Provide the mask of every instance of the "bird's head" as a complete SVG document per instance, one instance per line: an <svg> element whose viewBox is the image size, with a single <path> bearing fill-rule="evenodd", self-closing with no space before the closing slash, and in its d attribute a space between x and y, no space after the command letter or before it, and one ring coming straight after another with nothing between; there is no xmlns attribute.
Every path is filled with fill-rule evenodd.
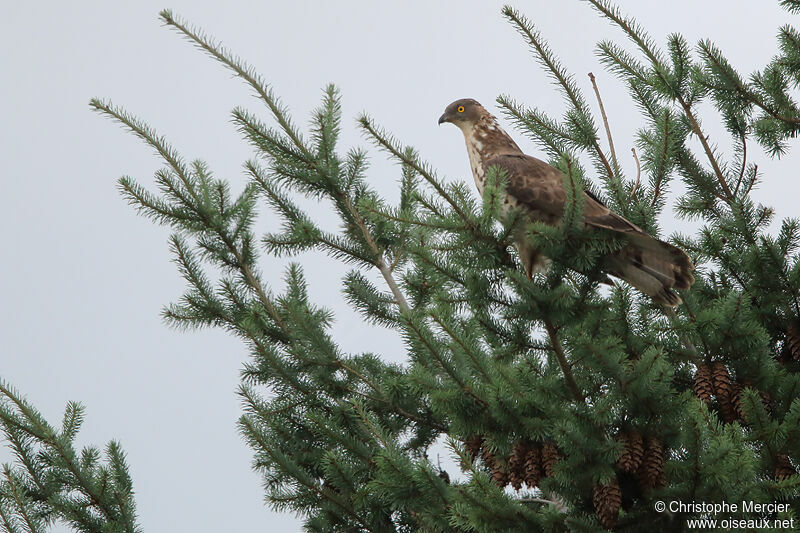
<svg viewBox="0 0 800 533"><path fill-rule="evenodd" d="M438 121L439 125L446 122L452 123L463 130L469 128L479 120L487 111L482 107L480 103L473 99L466 98L457 100L446 107L445 111L440 117Z"/></svg>

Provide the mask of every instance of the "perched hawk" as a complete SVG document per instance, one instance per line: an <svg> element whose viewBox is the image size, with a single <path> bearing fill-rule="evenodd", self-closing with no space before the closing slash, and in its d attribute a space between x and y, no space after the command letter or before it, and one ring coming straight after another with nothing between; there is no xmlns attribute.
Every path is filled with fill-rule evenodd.
<svg viewBox="0 0 800 533"><path fill-rule="evenodd" d="M450 104L439 119L439 124L449 122L459 127L464 134L470 164L478 191L483 194L486 170L494 164L506 171L508 180L503 209L519 208L525 211L532 220L554 225L559 222L563 214L566 196L563 185L563 174L551 165L523 153L514 141L499 125L495 117L473 99L461 99ZM613 212L588 192L584 197L583 218L586 225L601 231L611 231L627 236L628 245L604 259L603 268L605 272L626 281L661 304L674 306L682 302L673 289L688 289L694 280L692 262L684 251L651 236L621 216ZM521 232L516 239L516 245L523 265L529 277L548 262Z"/></svg>

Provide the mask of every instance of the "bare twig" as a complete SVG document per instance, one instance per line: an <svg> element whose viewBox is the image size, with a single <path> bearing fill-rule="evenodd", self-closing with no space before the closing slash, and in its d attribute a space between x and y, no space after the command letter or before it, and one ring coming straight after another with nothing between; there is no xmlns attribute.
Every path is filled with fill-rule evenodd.
<svg viewBox="0 0 800 533"><path fill-rule="evenodd" d="M640 161L636 152L635 148L631 148L632 153L636 164L637 172L636 180L634 186L631 191L629 195L629 199L632 199L640 184L641 178L641 166Z"/></svg>
<svg viewBox="0 0 800 533"><path fill-rule="evenodd" d="M741 137L742 149L742 162L740 171L734 191L734 195L737 195L745 174L746 168L747 157L747 153L746 134L742 133Z"/></svg>
<svg viewBox="0 0 800 533"><path fill-rule="evenodd" d="M585 401L585 397L581 392L575 380L560 341L557 334L557 330L553 324L546 318L544 322L552 347L563 373L568 386L572 393L575 399L581 402Z"/></svg>
<svg viewBox="0 0 800 533"><path fill-rule="evenodd" d="M747 196L751 191L757 181L758 172L758 167L756 164L754 167L753 174L753 178L748 185L747 189L744 192L744 196Z"/></svg>
<svg viewBox="0 0 800 533"><path fill-rule="evenodd" d="M531 24L527 19L512 8L507 6L503 10L504 15L516 26L518 32L525 38L535 51L541 62L552 74L554 78L562 88L565 94L578 112L585 113L585 103L575 87L571 82L569 75L562 69ZM592 140L593 148L601 164L604 168L610 180L614 179L614 172L595 136Z"/></svg>
<svg viewBox="0 0 800 533"><path fill-rule="evenodd" d="M642 37L630 23L624 19L611 7L601 0L588 0L598 11L615 23L634 41L650 60L655 68L655 72L665 84L671 83L663 74L668 70L663 66L661 55L651 48L651 44L648 39ZM723 194L721 198L730 205L735 201L732 192L726 182L722 171L707 138L702 131L690 104L682 93L678 92L675 96L682 108L691 125L692 132L698 136L703 148L721 188Z"/></svg>
<svg viewBox="0 0 800 533"><path fill-rule="evenodd" d="M615 170L619 171L619 166L615 151L613 140L608 120L598 87L596 83L595 77L591 71L588 75L590 79L597 99L604 124L609 144L612 160Z"/></svg>
<svg viewBox="0 0 800 533"><path fill-rule="evenodd" d="M698 137L705 153L711 165L715 175L725 196L725 199L729 205L734 202L734 198L733 194L725 180L723 173L717 161L712 148L708 142L708 137L704 135L689 103L679 93L678 101L683 109L685 114L689 120L692 130Z"/></svg>

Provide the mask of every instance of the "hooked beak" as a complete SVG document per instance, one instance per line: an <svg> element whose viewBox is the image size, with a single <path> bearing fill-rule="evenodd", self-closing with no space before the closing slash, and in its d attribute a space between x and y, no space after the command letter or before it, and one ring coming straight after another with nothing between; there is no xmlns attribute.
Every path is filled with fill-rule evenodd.
<svg viewBox="0 0 800 533"><path fill-rule="evenodd" d="M440 125L445 122L447 122L446 117L446 113L440 116L438 120L438 125Z"/></svg>

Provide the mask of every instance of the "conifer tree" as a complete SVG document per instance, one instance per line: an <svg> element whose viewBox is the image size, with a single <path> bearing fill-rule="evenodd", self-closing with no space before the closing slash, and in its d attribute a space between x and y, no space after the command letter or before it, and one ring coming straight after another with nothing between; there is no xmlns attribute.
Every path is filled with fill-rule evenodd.
<svg viewBox="0 0 800 533"><path fill-rule="evenodd" d="M236 194L201 161L186 161L153 128L108 101L92 100L91 107L124 126L158 152L166 166L156 174L157 193L126 177L119 180L121 192L140 213L174 229L170 244L188 289L181 299L164 310L165 321L178 328L221 327L242 339L253 355L242 371L240 431L253 452L271 506L301 514L307 531L682 531L697 513L657 512L655 501L789 503L789 511L762 515L740 509L726 518L796 519L800 507L800 276L798 220L785 218L776 232L768 231L774 210L752 200L751 191L763 177L747 150L755 142L775 158L785 153L800 130L800 109L793 94L800 82L800 32L787 25L778 30L779 54L760 70L744 77L709 40L693 46L676 33L662 47L606 0L585 0L632 43L600 42L597 57L628 91L643 120L635 140L636 177L625 175L594 78L589 79L601 113L597 119L577 77L567 71L528 18L508 6L502 12L562 93L568 109L560 119L501 95L497 103L522 134L529 135L565 174L570 190L590 189L635 225L687 249L696 265L696 282L675 311L660 307L621 282L609 289L598 287L597 263L614 243L582 230L579 203L570 201L558 227L527 223L517 214L501 215L503 172L490 171L482 199L468 181L442 179L420 154L363 114L357 123L373 146L399 164L399 203L382 198L372 187L366 148L340 148L340 93L329 85L304 132L264 79L226 49L166 10L161 20L251 86L270 120L236 107L232 119L258 156L244 165L250 184ZM135 531L130 484L119 447L110 444L106 467L91 450L78 462L70 443L81 414L70 405L62 431L56 431L16 395L1 389L11 403L0 404L0 420L19 462L7 468L0 489L0 521L7 531L41 531L26 520L66 519L85 531ZM301 264L288 266L283 287L268 287L262 274L269 257L288 256L317 249L352 267L341 283L347 302L368 321L399 333L408 356L404 365L388 364L378 353L344 353L329 330L335 314L308 290ZM519 267L512 236L520 224L554 264L530 281ZM658 220L670 208L701 226L695 235L664 235ZM297 200L304 197L332 207L341 221L338 228L321 228ZM719 149L703 127L703 118L722 120L735 145L729 154ZM443 441L463 472L445 471L430 456ZM277 230L254 227L257 208L274 210L284 221ZM679 179L687 191L668 207L665 193ZM719 116L700 117L702 102L711 102ZM780 0L789 12L800 12L798 0Z"/></svg>

